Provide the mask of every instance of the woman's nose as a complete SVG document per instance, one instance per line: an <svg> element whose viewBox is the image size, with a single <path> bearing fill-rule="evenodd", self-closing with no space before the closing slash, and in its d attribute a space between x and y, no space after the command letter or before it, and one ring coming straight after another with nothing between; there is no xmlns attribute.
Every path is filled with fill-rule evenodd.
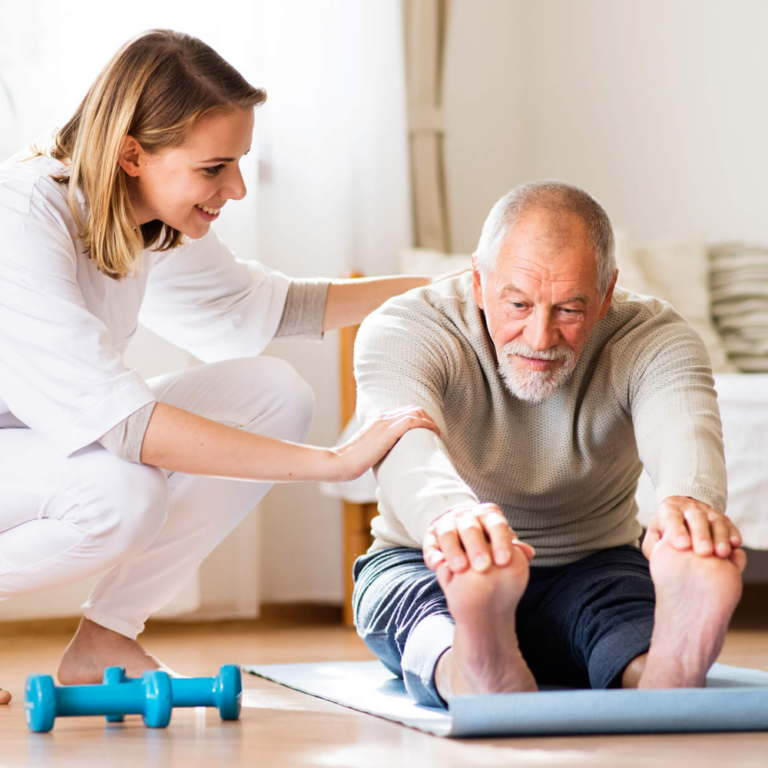
<svg viewBox="0 0 768 768"><path fill-rule="evenodd" d="M242 174L239 168L234 168L232 174L227 180L226 186L222 189L220 194L227 199L239 200L245 197L247 190Z"/></svg>

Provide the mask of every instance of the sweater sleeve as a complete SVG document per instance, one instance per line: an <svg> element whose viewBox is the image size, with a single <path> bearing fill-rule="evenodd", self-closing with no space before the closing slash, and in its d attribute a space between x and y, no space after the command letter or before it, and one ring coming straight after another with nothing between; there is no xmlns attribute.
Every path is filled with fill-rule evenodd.
<svg viewBox="0 0 768 768"><path fill-rule="evenodd" d="M410 406L422 406L435 421L442 432L446 429L443 394L455 364L451 354L455 342L435 317L417 314L399 297L388 302L361 325L355 347L355 371L358 387L357 418L364 424L383 412ZM396 518L414 542L421 543L431 522L452 508L478 502L477 497L456 471L443 441L429 429L414 429L406 433L373 471L379 486L379 500Z"/></svg>
<svg viewBox="0 0 768 768"><path fill-rule="evenodd" d="M676 495L693 497L724 513L727 499L727 486L721 423L709 358L704 344L690 325L667 305L665 309L631 333L614 371L628 370L626 396L633 421L639 456L655 487L657 503Z"/></svg>

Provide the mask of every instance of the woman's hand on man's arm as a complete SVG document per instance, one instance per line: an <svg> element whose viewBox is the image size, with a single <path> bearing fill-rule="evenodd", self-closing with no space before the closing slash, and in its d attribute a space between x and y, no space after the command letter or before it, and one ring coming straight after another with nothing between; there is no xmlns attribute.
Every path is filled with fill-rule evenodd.
<svg viewBox="0 0 768 768"><path fill-rule="evenodd" d="M405 408L384 413L358 431L346 444L333 448L311 446L254 434L207 419L163 403L157 403L148 424L141 450L141 463L189 474L261 481L284 482L317 480L333 482L351 480L361 475L385 456L403 434L416 427L439 432L438 427L422 408Z"/></svg>

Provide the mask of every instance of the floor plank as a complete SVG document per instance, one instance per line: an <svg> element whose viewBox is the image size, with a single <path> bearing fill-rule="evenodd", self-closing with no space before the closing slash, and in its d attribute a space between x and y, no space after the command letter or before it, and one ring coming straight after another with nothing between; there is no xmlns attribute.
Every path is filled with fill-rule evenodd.
<svg viewBox="0 0 768 768"><path fill-rule="evenodd" d="M106 725L102 718L61 718L50 734L29 734L23 719L23 684L28 672L53 673L68 636L61 633L46 634L18 632L4 639L0 648L0 684L14 693L14 703L0 709L0 766L131 766L253 766L284 768L314 766L385 768L483 766L575 766L615 768L644 765L664 768L765 765L768 758L768 733L493 739L451 741L430 736L277 686L253 676L244 676L245 704L241 721L223 724L213 710L175 710L170 728L162 730L145 729L139 718L129 718L124 724ZM147 647L174 668L189 675L213 674L222 663L274 663L369 659L371 655L351 630L334 625L268 626L242 623L230 625L151 627L143 637ZM768 670L768 627L750 625L730 631L720 661Z"/></svg>

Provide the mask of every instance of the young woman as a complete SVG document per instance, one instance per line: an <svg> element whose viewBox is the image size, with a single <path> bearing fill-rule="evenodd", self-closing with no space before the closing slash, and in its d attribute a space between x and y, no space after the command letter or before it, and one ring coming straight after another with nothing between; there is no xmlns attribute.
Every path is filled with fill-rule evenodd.
<svg viewBox="0 0 768 768"><path fill-rule="evenodd" d="M258 356L272 337L291 334L310 335L356 323L392 295L426 283L429 278L387 278L358 281L292 280L255 262L238 262L210 228L225 205L247 194L238 163L251 146L255 108L267 98L202 41L168 30L153 30L127 43L104 69L69 122L57 134L51 150L0 166L0 525L0 599L46 589L107 570L84 605L84 618L63 656L57 675L63 684L100 682L104 666L120 664L132 675L161 665L136 642L148 615L168 602L212 549L242 520L274 482L351 479L376 463L408 428L437 429L426 413L414 408L385 415L338 449L303 445L315 409L312 391L287 363ZM147 381L124 366L121 355L135 331L141 309L141 321L207 364Z"/></svg>

